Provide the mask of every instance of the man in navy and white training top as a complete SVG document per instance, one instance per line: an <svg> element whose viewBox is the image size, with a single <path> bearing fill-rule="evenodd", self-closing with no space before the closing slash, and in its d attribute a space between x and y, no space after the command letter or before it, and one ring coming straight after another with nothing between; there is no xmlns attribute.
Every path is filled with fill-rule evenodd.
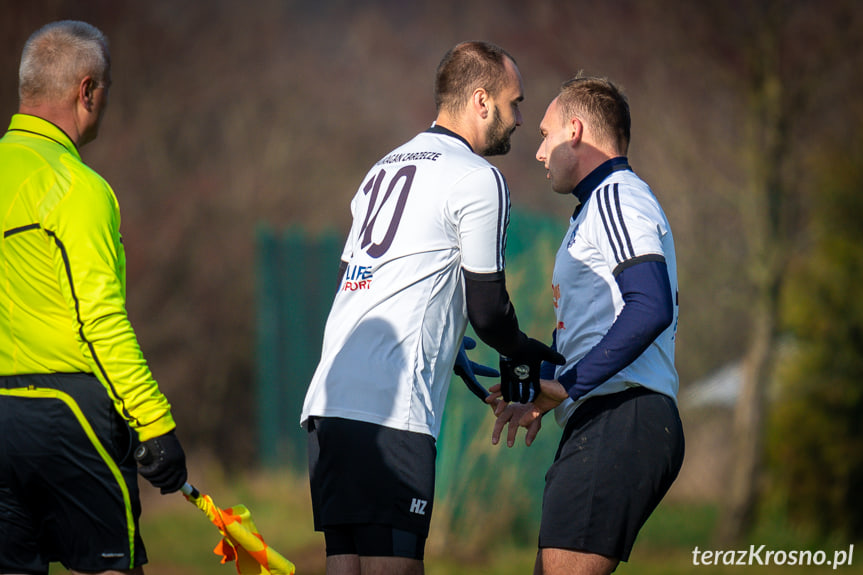
<svg viewBox="0 0 863 575"><path fill-rule="evenodd" d="M629 557L636 535L676 478L683 461L684 437L676 403L678 379L674 363L674 343L677 320L677 281L674 245L668 221L649 187L631 170L626 156L630 138L630 111L625 96L607 79L579 76L565 83L549 106L540 126L542 141L535 157L545 165L552 189L559 194L574 194L579 202L556 257L552 281L553 303L557 319L553 346L567 358L562 366L543 365L540 395L527 405L502 402L494 385L489 401L497 404L492 440L495 445L508 422L507 444L512 447L519 425L527 428L526 442L529 446L539 431L542 415L554 408L557 421L565 429L554 461L547 473L535 574L608 574Z"/></svg>
<svg viewBox="0 0 863 575"><path fill-rule="evenodd" d="M510 203L508 190L502 174L482 157L508 153L511 134L521 122L522 81L514 59L498 47L481 41L458 44L445 55L438 68L435 83L436 120L432 127L383 157L368 171L351 204L353 223L343 251L339 286L326 326L321 359L308 390L300 420L309 432L309 465L315 529L325 534L328 573L422 573L425 541L428 533L434 494L435 443L454 363L469 319L482 341L526 367L538 388L542 360L564 361L561 355L521 332L505 286L504 251Z"/></svg>

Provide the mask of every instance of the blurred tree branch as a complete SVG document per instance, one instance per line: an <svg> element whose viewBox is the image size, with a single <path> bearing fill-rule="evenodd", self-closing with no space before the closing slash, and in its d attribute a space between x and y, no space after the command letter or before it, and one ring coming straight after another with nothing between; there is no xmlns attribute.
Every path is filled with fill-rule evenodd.
<svg viewBox="0 0 863 575"><path fill-rule="evenodd" d="M745 126L741 158L747 184L739 192L737 202L747 244L747 278L754 290L750 304L750 325L743 367L741 387L734 414L733 445L734 457L727 498L716 534L720 544L728 546L740 542L753 526L761 493L768 385L771 380L780 326L780 295L786 280L789 259L803 238L800 224L802 199L812 192L809 179L802 172L807 148L821 135L817 132L800 129L822 110L814 105L824 86L822 79L833 76L833 68L840 65L844 38L833 29L853 7L851 2L840 1L815 4L794 0L759 0L702 4L697 14L689 14L702 24L693 28L704 53L738 72L739 90L744 97L741 119Z"/></svg>

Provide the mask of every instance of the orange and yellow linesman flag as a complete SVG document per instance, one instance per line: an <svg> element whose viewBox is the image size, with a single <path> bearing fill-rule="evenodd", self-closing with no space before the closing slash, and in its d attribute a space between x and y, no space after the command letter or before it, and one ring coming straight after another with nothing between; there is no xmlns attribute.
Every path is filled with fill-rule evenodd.
<svg viewBox="0 0 863 575"><path fill-rule="evenodd" d="M181 490L186 498L204 512L210 520L219 530L223 537L213 550L215 554L220 555L222 564L232 561L236 562L237 573L241 575L294 575L296 566L266 544L253 522L249 511L243 504L224 509L215 505L211 497L201 493L194 487L186 483Z"/></svg>

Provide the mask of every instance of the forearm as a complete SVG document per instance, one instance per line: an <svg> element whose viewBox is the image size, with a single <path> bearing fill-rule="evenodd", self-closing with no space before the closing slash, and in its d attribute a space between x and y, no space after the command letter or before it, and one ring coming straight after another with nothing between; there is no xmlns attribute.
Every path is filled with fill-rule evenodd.
<svg viewBox="0 0 863 575"><path fill-rule="evenodd" d="M141 440L164 434L175 427L169 402L158 386L144 357L131 324L125 312L120 310L89 320L85 320L80 332L83 351L94 372L109 392L118 411L137 432Z"/></svg>
<svg viewBox="0 0 863 575"><path fill-rule="evenodd" d="M624 369L643 353L649 346L673 321L673 301L665 262L645 262L627 269L620 273L617 279L624 301L624 306L609 330L598 343L571 368L559 376L558 380L573 398L581 397Z"/></svg>
<svg viewBox="0 0 863 575"><path fill-rule="evenodd" d="M488 274L480 274L464 271L467 308L469 321L482 341L503 355L510 355L525 343L527 337L520 329L513 305L506 289L504 272Z"/></svg>

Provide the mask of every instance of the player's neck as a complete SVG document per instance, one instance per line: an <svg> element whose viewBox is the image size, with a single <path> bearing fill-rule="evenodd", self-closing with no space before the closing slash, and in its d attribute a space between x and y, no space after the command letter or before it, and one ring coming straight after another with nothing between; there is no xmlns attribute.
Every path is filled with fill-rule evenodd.
<svg viewBox="0 0 863 575"><path fill-rule="evenodd" d="M580 181L590 175L594 170L607 161L620 155L607 150L604 150L588 142L583 141L580 145L580 149L578 153L577 175Z"/></svg>
<svg viewBox="0 0 863 575"><path fill-rule="evenodd" d="M480 144L479 130L467 124L459 118L449 114L441 112L435 120L435 125L449 130L464 139L470 146L475 152Z"/></svg>
<svg viewBox="0 0 863 575"><path fill-rule="evenodd" d="M30 105L20 104L18 113L34 116L43 119L53 124L63 131L78 148L79 145L80 135L68 106L55 104L38 104Z"/></svg>

